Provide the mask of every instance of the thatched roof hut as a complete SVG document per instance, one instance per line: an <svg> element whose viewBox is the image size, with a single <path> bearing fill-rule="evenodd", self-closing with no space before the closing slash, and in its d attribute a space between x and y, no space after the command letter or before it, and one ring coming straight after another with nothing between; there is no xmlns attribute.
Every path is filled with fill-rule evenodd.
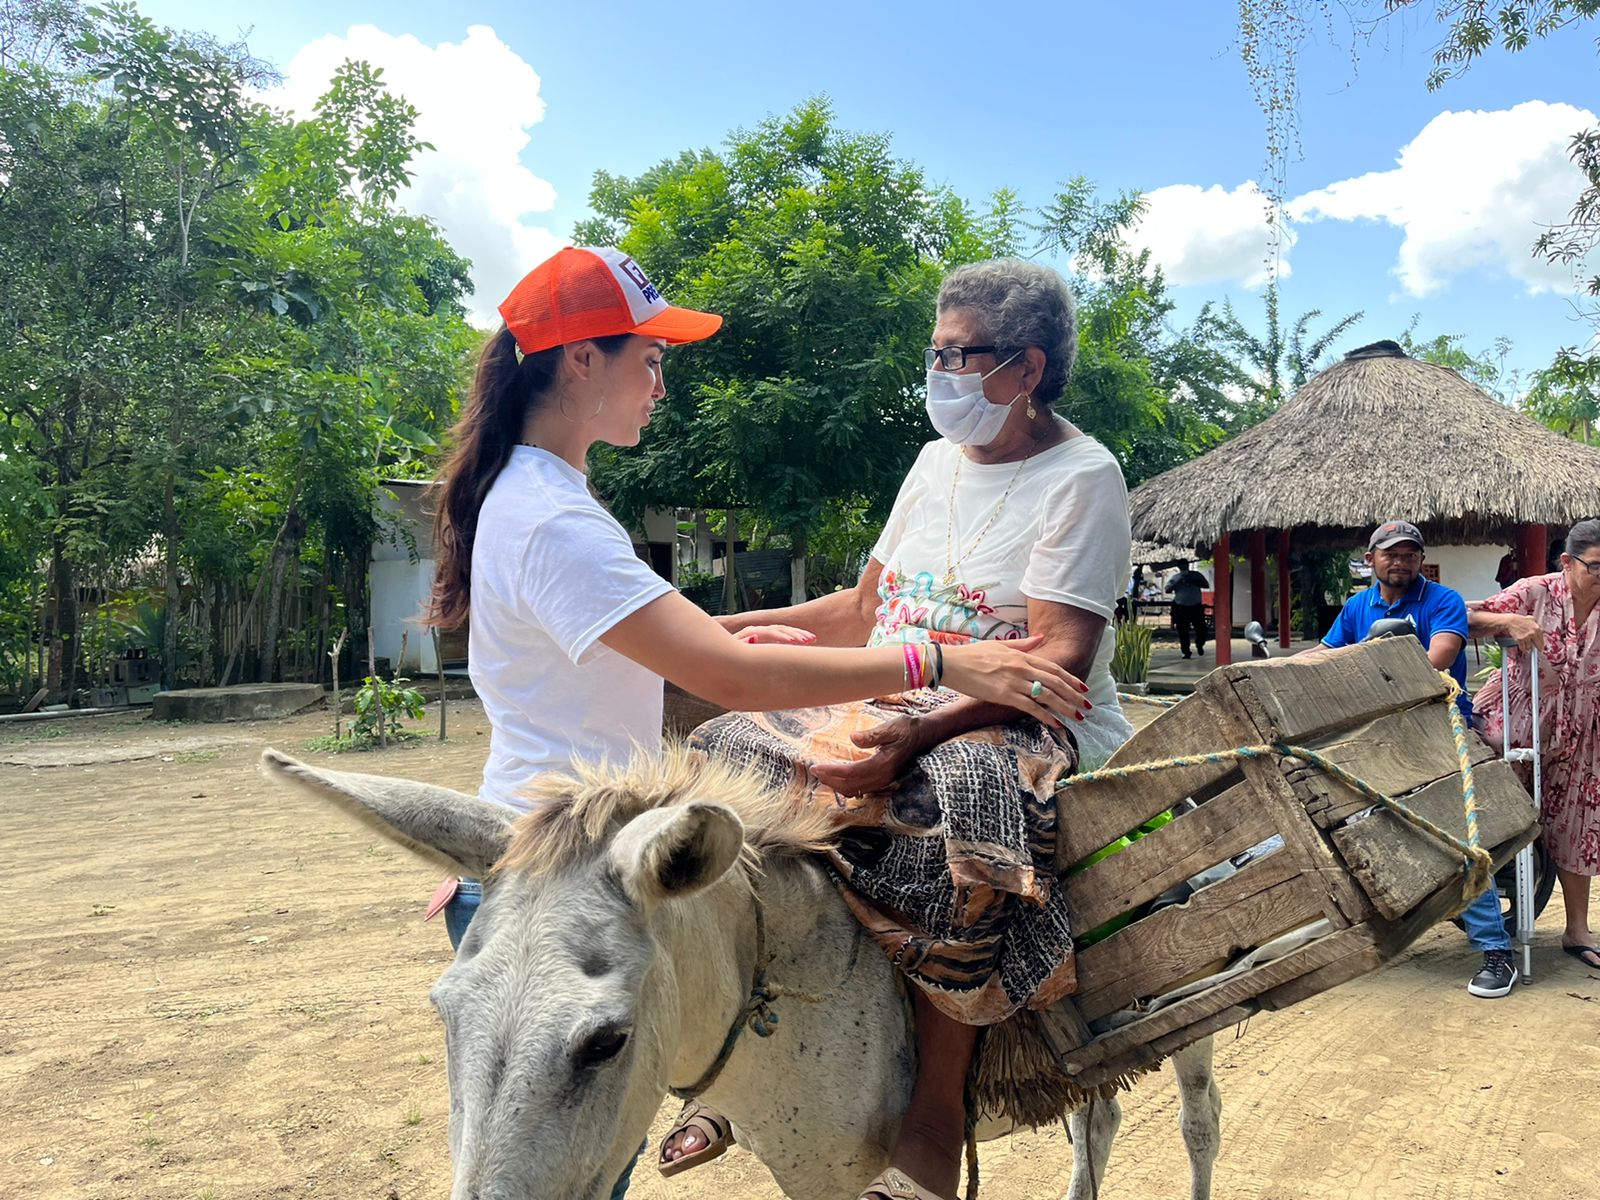
<svg viewBox="0 0 1600 1200"><path fill-rule="evenodd" d="M1538 524L1566 525L1600 513L1600 449L1576 443L1497 401L1450 369L1408 357L1392 340L1357 349L1306 383L1278 412L1206 454L1149 480L1129 496L1135 538L1210 546L1225 532L1293 529L1295 545L1350 545L1384 519L1401 516L1418 524L1431 542L1505 541L1512 526Z"/></svg>
<svg viewBox="0 0 1600 1200"><path fill-rule="evenodd" d="M1490 397L1449 368L1411 358L1392 340L1358 348L1302 386L1278 412L1206 454L1149 480L1132 492L1129 499L1134 538L1210 547L1217 575L1218 662L1228 661L1230 642L1220 631L1231 624L1231 558L1249 549L1253 616L1265 621L1266 563L1269 532L1278 561L1281 638L1287 646L1289 550L1360 546L1374 525L1395 517L1419 524L1429 545L1515 542L1523 574L1543 572L1548 526L1563 527L1600 513L1600 448L1575 443Z"/></svg>

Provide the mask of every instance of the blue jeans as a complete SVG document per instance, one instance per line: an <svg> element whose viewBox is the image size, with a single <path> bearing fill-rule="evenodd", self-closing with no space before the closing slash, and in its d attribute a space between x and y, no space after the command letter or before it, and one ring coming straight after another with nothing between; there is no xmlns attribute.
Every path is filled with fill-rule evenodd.
<svg viewBox="0 0 1600 1200"><path fill-rule="evenodd" d="M1503 919L1500 895L1491 881L1491 886L1461 913L1461 920L1471 946L1477 951L1506 950L1511 949L1512 941Z"/></svg>
<svg viewBox="0 0 1600 1200"><path fill-rule="evenodd" d="M482 896L482 886L480 880L463 878L459 882L458 888L444 909L446 928L453 949L458 949L469 925L478 910ZM647 1138L615 1184L610 1195L610 1200L622 1200L628 1189L634 1168L649 1144Z"/></svg>

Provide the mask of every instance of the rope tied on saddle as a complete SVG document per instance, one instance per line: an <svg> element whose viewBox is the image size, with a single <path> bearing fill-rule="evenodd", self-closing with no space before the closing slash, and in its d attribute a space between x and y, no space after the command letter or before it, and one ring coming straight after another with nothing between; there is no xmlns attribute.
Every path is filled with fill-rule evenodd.
<svg viewBox="0 0 1600 1200"><path fill-rule="evenodd" d="M1104 768L1061 779L1056 785L1058 791L1102 779L1124 778L1178 768L1279 756L1292 758L1315 767L1464 857L1462 909L1492 883L1493 865L1491 856L1480 844L1475 783L1466 723L1457 701L1463 689L1446 672L1438 672L1446 685L1446 700L1461 780L1467 838L1460 839L1311 748L1279 742L1242 746L1227 750ZM1174 702L1142 697L1128 698L1169 708Z"/></svg>

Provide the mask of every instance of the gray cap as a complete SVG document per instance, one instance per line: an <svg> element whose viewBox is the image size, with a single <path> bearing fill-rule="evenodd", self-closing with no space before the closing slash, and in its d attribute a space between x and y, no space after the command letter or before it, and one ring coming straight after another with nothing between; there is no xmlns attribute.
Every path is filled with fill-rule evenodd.
<svg viewBox="0 0 1600 1200"><path fill-rule="evenodd" d="M1424 547L1424 541L1419 529L1411 523L1401 520L1387 521L1375 529L1369 539L1369 550L1387 549L1406 541L1414 542L1419 548Z"/></svg>

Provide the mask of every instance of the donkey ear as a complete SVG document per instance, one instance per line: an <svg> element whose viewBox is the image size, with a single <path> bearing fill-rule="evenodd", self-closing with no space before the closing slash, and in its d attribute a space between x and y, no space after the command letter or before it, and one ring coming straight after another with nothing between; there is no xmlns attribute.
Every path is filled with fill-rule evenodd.
<svg viewBox="0 0 1600 1200"><path fill-rule="evenodd" d="M270 748L262 752L262 768L269 777L298 786L326 800L391 839L429 859L467 876L482 877L505 850L513 814L501 806L443 787L387 777L316 769Z"/></svg>
<svg viewBox="0 0 1600 1200"><path fill-rule="evenodd" d="M629 894L644 904L690 895L721 878L739 858L744 844L743 825L731 809L715 803L695 803L647 811L627 823L613 841L609 852L612 863Z"/></svg>

